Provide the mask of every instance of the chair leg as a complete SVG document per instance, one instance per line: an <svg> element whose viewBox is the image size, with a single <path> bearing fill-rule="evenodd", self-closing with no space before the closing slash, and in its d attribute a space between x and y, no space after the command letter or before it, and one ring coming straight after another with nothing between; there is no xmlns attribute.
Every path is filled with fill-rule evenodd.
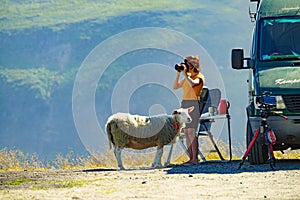
<svg viewBox="0 0 300 200"><path fill-rule="evenodd" d="M170 164L170 160L171 160L172 153L174 146L174 144L171 144L171 145L168 156L167 157L167 161L166 159L165 166L171 165ZM185 145L184 142L184 141L183 137L180 137L179 140L180 140L179 143L180 145L183 149L187 156L189 156L189 154L188 150Z"/></svg>
<svg viewBox="0 0 300 200"><path fill-rule="evenodd" d="M207 134L209 137L213 145L221 160L225 160L222 155L213 138L213 136L209 130L208 129L206 125L204 124L203 123L203 127L207 133Z"/></svg>
<svg viewBox="0 0 300 200"><path fill-rule="evenodd" d="M208 135L213 145L221 160L225 160L222 155L214 140L212 135L210 131L208 131Z"/></svg>
<svg viewBox="0 0 300 200"><path fill-rule="evenodd" d="M198 147L198 154L203 162L206 162L206 160L204 156Z"/></svg>
<svg viewBox="0 0 300 200"><path fill-rule="evenodd" d="M179 144L181 145L187 156L190 156L187 148L184 143L183 137L180 138L180 143Z"/></svg>
<svg viewBox="0 0 300 200"><path fill-rule="evenodd" d="M201 136L200 129L202 125L200 123L199 129L198 127L198 132L197 137L199 146L198 147L198 156L200 156L201 160L204 162L206 162L205 156L203 154L200 149L200 145L201 145L199 142L200 134Z"/></svg>

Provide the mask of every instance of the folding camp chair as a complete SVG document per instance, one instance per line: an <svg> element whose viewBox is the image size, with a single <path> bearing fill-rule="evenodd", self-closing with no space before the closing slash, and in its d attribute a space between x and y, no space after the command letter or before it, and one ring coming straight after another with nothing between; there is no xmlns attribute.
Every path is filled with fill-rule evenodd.
<svg viewBox="0 0 300 200"><path fill-rule="evenodd" d="M225 160L220 151L215 141L214 140L213 135L211 131L211 127L215 120L223 119L223 120L227 119L227 125L229 152L229 160L230 162L232 158L231 141L230 120L230 116L227 107L227 111L225 114L221 113L222 114L216 113L209 113L209 108L215 108L210 110L217 110L217 107L218 109L221 98L221 91L218 89L212 89L210 90L209 91L209 96L202 113L203 113L200 118L200 121L198 131L198 137L207 136L208 136L213 145L214 148L219 157L222 161ZM203 162L207 161L206 160L200 150L201 145L198 150L198 152Z"/></svg>
<svg viewBox="0 0 300 200"><path fill-rule="evenodd" d="M220 151L213 138L213 136L210 130L213 120L213 118L209 119L200 119L198 131L198 137L204 136L208 136L212 143L221 160L225 160L224 159ZM205 105L202 113L207 113L209 112L209 108L213 108L213 110L217 110L219 103L221 99L221 91L218 89L212 89L210 90L209 91L209 96ZM206 160L204 156L200 150L200 148L199 146L198 152L200 156L203 161L207 161Z"/></svg>

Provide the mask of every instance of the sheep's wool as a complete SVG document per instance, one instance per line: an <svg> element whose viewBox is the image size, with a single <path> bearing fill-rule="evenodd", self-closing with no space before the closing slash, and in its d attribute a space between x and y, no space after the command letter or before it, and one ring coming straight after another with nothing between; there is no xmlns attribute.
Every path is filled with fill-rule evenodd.
<svg viewBox="0 0 300 200"><path fill-rule="evenodd" d="M169 144L174 138L176 136L180 134L180 130L173 126L174 120L181 128L182 126L178 120L176 120L176 116L160 115L150 117L146 116L132 115L128 113L116 113L109 118L107 122L107 129L109 125L110 130L107 130L108 135L109 139L114 145L121 146L126 146L126 143L131 139L135 140L135 141L143 143L144 142L155 141L159 144Z"/></svg>

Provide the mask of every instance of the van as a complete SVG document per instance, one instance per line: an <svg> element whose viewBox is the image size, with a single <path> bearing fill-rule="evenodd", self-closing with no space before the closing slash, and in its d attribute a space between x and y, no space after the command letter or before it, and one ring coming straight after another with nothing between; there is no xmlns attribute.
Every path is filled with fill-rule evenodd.
<svg viewBox="0 0 300 200"><path fill-rule="evenodd" d="M249 0L257 3L257 8L255 13L249 12L255 22L255 26L253 31L252 46L250 56L245 58L243 49L232 49L231 60L232 58L232 68L238 70L245 69L249 69L248 90L248 104L246 110L247 116L246 139L248 146L261 122L260 110L256 107L256 98L260 97L266 93L276 98L276 106L272 109L272 113L268 118L268 123L270 127L274 132L276 136L276 142L273 146L273 150L282 151L289 148L294 149L300 149L300 0ZM268 147L265 143L264 134L260 134L248 156L248 161L252 164L261 164L267 162L268 158ZM282 114L288 119L282 119Z"/></svg>

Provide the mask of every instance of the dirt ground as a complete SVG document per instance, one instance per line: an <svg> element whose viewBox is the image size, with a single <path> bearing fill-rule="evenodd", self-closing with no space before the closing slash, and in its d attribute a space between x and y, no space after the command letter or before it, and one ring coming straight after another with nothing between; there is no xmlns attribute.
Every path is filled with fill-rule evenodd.
<svg viewBox="0 0 300 200"><path fill-rule="evenodd" d="M240 170L236 170L240 161L224 162L209 162L187 167L178 165L159 169L143 168L133 168L121 171L114 168L108 169L99 168L95 169L50 170L38 171L12 171L0 172L0 199L281 199L300 199L300 160L283 160L277 161L275 170L271 170L269 164L261 165L250 165L246 162Z"/></svg>

